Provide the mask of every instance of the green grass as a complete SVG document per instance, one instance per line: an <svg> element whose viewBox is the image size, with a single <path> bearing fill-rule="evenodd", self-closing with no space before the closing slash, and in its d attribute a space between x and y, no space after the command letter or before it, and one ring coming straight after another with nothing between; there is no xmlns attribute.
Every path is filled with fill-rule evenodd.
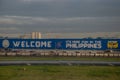
<svg viewBox="0 0 120 80"><path fill-rule="evenodd" d="M88 61L86 60L93 61L120 61L120 57L113 57L115 58L111 57L0 57L0 61L11 60L84 60Z"/></svg>
<svg viewBox="0 0 120 80"><path fill-rule="evenodd" d="M33 65L29 66L0 66L0 80L120 80L120 67L110 66L56 66L50 65L52 66L44 65L31 66Z"/></svg>

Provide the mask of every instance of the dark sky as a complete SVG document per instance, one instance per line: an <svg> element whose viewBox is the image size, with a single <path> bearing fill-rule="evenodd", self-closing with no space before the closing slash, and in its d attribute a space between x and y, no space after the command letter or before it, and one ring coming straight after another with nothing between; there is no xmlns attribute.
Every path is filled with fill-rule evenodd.
<svg viewBox="0 0 120 80"><path fill-rule="evenodd" d="M0 33L6 33L4 32L11 33L28 33L33 31L46 32L61 32L59 33L68 32L120 32L120 0L0 0Z"/></svg>

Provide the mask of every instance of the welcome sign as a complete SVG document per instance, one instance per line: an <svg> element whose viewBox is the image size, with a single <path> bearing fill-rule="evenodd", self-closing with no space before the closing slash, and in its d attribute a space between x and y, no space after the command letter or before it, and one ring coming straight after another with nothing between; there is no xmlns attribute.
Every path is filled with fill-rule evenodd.
<svg viewBox="0 0 120 80"><path fill-rule="evenodd" d="M18 49L53 49L68 50L105 50L109 49L116 50L120 50L120 39L0 39L0 48Z"/></svg>
<svg viewBox="0 0 120 80"><path fill-rule="evenodd" d="M52 46L54 46L53 42L55 41L51 40L48 40L44 39L46 40L40 39L4 39L6 40L1 40L2 42L2 48L6 48L17 49L53 49L54 47Z"/></svg>

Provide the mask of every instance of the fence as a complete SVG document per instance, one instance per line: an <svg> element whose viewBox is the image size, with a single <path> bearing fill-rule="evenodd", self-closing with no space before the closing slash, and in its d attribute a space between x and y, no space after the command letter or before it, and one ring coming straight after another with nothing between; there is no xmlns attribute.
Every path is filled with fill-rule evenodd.
<svg viewBox="0 0 120 80"><path fill-rule="evenodd" d="M85 50L78 51L74 51L64 50L65 51L61 50L32 50L34 51L26 50L20 50L18 51L9 51L5 52L7 51L2 51L0 52L0 56L65 56L69 57L73 56L78 57L120 57L120 52L118 51L111 51L113 52L109 51L110 52L106 51L108 52L104 51L91 51L87 50L83 51Z"/></svg>

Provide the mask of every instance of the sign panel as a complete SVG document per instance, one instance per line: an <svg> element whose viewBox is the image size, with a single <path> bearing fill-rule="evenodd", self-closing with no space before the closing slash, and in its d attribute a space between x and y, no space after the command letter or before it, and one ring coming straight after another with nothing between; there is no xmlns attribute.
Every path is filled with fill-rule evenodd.
<svg viewBox="0 0 120 80"><path fill-rule="evenodd" d="M18 49L53 49L68 50L105 50L109 49L116 50L120 50L120 39L0 39L0 48Z"/></svg>

